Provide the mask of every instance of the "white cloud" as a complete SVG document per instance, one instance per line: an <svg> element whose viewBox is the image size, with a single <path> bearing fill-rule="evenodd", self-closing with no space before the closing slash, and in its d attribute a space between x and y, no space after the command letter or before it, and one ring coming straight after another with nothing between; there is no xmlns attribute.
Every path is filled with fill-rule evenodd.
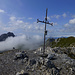
<svg viewBox="0 0 75 75"><path fill-rule="evenodd" d="M34 19L30 17L29 19L28 17L29 20Z"/></svg>
<svg viewBox="0 0 75 75"><path fill-rule="evenodd" d="M53 18L59 19L61 16L66 17L68 15L65 13L61 15L54 15L50 17Z"/></svg>
<svg viewBox="0 0 75 75"><path fill-rule="evenodd" d="M13 49L14 46L17 50L19 48L24 49L28 49L32 50L37 48L42 44L43 40L43 38L41 36L37 35L32 36L32 37L24 35L20 35L22 36L10 37L5 40L6 41L0 42L0 51L6 50L10 50Z"/></svg>
<svg viewBox="0 0 75 75"><path fill-rule="evenodd" d="M17 29L15 28L17 27L3 27L2 29L5 31L10 32L8 31L12 32Z"/></svg>
<svg viewBox="0 0 75 75"><path fill-rule="evenodd" d="M3 24L2 28L3 30L8 32L10 31L14 32L13 31L19 30L24 28L24 24L26 24L21 20L20 20L17 18L13 16L9 17L9 19L10 20L6 25L5 27Z"/></svg>
<svg viewBox="0 0 75 75"><path fill-rule="evenodd" d="M62 16L65 18L67 16L65 12Z"/></svg>
<svg viewBox="0 0 75 75"><path fill-rule="evenodd" d="M21 20L17 20L17 24L20 24L25 23Z"/></svg>
<svg viewBox="0 0 75 75"><path fill-rule="evenodd" d="M54 16L51 16L51 18L54 18Z"/></svg>
<svg viewBox="0 0 75 75"><path fill-rule="evenodd" d="M20 20L17 18L13 16L9 18L11 20L9 22L10 26L18 26L19 28L19 26L24 24L25 23L21 20Z"/></svg>
<svg viewBox="0 0 75 75"><path fill-rule="evenodd" d="M32 28L32 25L27 26L28 28L28 30Z"/></svg>
<svg viewBox="0 0 75 75"><path fill-rule="evenodd" d="M75 24L75 17L74 19L72 19L68 22L71 24Z"/></svg>
<svg viewBox="0 0 75 75"><path fill-rule="evenodd" d="M57 23L53 23L53 25L59 25Z"/></svg>
<svg viewBox="0 0 75 75"><path fill-rule="evenodd" d="M67 22L64 26L64 27L68 27L69 25Z"/></svg>
<svg viewBox="0 0 75 75"><path fill-rule="evenodd" d="M48 20L51 20L50 17L47 17Z"/></svg>
<svg viewBox="0 0 75 75"><path fill-rule="evenodd" d="M58 19L60 16L61 15L58 15L54 16Z"/></svg>
<svg viewBox="0 0 75 75"><path fill-rule="evenodd" d="M39 33L43 32L44 28L44 25L41 25L41 23L32 22L34 23L24 22L24 21L19 19L19 18L12 16L10 17L9 18L10 22L9 20L8 25L4 26L3 25L3 30L6 31L13 31L11 32L22 30L28 32L39 32Z"/></svg>
<svg viewBox="0 0 75 75"><path fill-rule="evenodd" d="M75 36L74 31L75 33L75 19L70 19L72 20L68 20L70 21L64 25L65 29L64 27L64 32L65 32L71 35L72 34L74 34Z"/></svg>
<svg viewBox="0 0 75 75"><path fill-rule="evenodd" d="M75 15L72 15L72 18L75 18Z"/></svg>
<svg viewBox="0 0 75 75"><path fill-rule="evenodd" d="M16 20L16 17L12 16L10 18L11 22L12 21Z"/></svg>
<svg viewBox="0 0 75 75"><path fill-rule="evenodd" d="M51 16L51 18L55 18L59 19L60 15L55 15Z"/></svg>
<svg viewBox="0 0 75 75"><path fill-rule="evenodd" d="M26 22L25 25L28 25L30 23Z"/></svg>
<svg viewBox="0 0 75 75"><path fill-rule="evenodd" d="M1 9L0 8L0 13L5 13L5 11Z"/></svg>

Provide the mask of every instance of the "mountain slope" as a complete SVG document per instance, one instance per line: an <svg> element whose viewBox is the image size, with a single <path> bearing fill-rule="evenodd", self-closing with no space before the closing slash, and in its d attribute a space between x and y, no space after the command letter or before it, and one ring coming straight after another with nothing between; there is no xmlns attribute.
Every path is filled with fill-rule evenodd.
<svg viewBox="0 0 75 75"><path fill-rule="evenodd" d="M75 47L75 37L71 37L73 36L66 38L59 38L55 40L52 42L50 42L51 43L47 46L56 47ZM49 40L48 38L47 42L49 42Z"/></svg>

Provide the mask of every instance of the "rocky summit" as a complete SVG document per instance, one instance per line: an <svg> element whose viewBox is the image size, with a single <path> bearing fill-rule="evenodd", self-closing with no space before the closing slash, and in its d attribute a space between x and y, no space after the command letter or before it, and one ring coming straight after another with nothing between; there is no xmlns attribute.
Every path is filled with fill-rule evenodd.
<svg viewBox="0 0 75 75"><path fill-rule="evenodd" d="M35 50L19 50L15 49L8 51L6 51L2 53L0 53L0 75L75 75L75 59L73 58L69 55L68 54L68 49L71 49L71 52L74 53L75 53L75 48L61 48L57 47L53 48L48 47L47 46L46 51L45 53L49 55L46 57L41 57L42 53L42 49L43 50L41 46L39 49Z"/></svg>

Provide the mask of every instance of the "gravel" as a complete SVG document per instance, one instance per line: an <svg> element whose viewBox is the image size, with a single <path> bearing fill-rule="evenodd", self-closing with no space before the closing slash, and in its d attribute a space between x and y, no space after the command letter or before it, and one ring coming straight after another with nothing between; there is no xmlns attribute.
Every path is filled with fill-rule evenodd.
<svg viewBox="0 0 75 75"><path fill-rule="evenodd" d="M75 75L75 59L73 59L67 56L69 55L65 54L64 54L63 50L61 53L61 49L63 48L53 48L47 47L46 50L46 54L47 52L48 56L47 58L43 58L38 55L41 54L40 48L36 50L19 50L15 49L13 50L7 51L0 53L0 75ZM14 59L16 55L17 54L22 53L23 51L26 55L22 58L23 57L16 59L18 60L14 60ZM44 64L43 62L44 60Z"/></svg>

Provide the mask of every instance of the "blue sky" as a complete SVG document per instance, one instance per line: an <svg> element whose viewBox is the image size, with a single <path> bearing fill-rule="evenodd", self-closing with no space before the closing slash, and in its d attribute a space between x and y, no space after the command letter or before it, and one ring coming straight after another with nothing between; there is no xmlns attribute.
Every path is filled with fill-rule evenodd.
<svg viewBox="0 0 75 75"><path fill-rule="evenodd" d="M75 36L75 0L0 0L0 34L8 32L10 32L10 31L16 34L17 35L22 35L24 34L29 36L30 35L39 35L43 36L44 30L44 24L40 23L37 23L37 19L44 20L45 18L46 8L48 8L48 20L49 22L53 22L54 26L51 26L47 25L48 34L47 37L53 37L68 36Z"/></svg>

